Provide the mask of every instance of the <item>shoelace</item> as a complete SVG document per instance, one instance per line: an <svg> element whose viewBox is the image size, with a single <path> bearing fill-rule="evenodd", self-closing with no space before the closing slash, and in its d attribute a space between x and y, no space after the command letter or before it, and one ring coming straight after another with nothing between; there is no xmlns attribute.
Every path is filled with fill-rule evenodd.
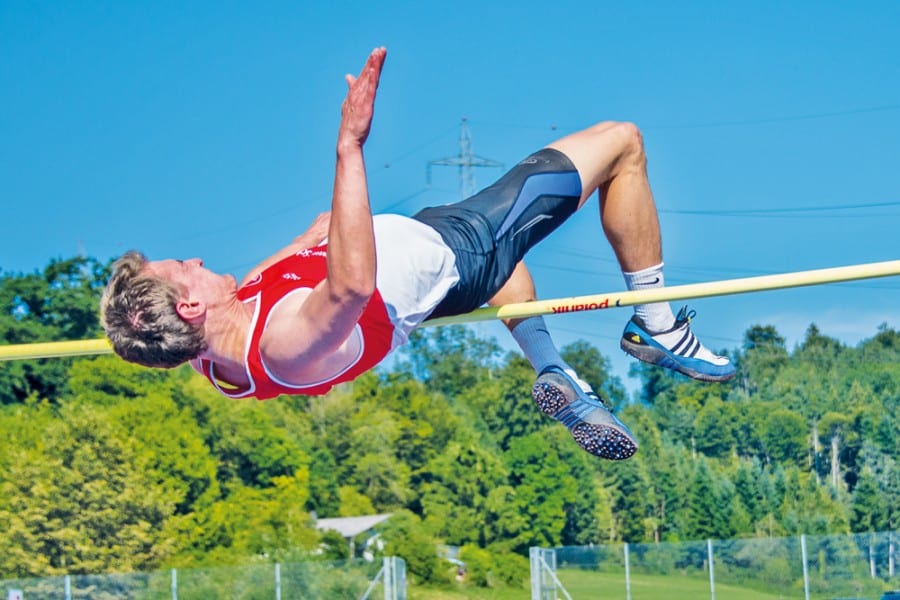
<svg viewBox="0 0 900 600"><path fill-rule="evenodd" d="M696 310L691 309L689 312L687 305L684 305L679 311L676 317L676 322L685 322L690 323L692 318L696 316Z"/></svg>
<svg viewBox="0 0 900 600"><path fill-rule="evenodd" d="M591 391L593 392L585 392L585 395L589 397L597 400L600 405L610 413L613 414L615 410L604 398L600 397L598 393Z"/></svg>

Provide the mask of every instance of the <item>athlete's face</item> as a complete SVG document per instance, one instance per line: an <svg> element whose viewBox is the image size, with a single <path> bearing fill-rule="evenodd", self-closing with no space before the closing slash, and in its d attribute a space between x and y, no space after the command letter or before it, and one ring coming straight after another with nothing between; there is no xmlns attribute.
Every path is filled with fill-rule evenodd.
<svg viewBox="0 0 900 600"><path fill-rule="evenodd" d="M180 290L185 299L195 299L203 301L208 305L214 303L225 295L232 293L236 290L236 280L230 275L220 275L204 267L201 259L196 258L185 260L178 260L170 259L148 262L144 268L148 273L172 283Z"/></svg>

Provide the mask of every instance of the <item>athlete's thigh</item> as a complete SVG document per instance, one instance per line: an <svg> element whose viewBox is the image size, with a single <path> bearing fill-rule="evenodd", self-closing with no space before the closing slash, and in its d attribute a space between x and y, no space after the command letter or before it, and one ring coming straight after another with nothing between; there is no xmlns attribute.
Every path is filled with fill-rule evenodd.
<svg viewBox="0 0 900 600"><path fill-rule="evenodd" d="M496 241L513 231L520 232L528 229L539 221L552 220L555 228L575 211L582 191L580 177L574 164L562 153L554 149L545 148L526 157L491 185L469 198L449 207L471 215L476 214L487 222Z"/></svg>
<svg viewBox="0 0 900 600"><path fill-rule="evenodd" d="M579 174L582 184L582 191L579 207L593 194L596 189L615 175L623 157L633 150L641 148L640 132L632 123L607 121L564 137L547 146L561 151L571 160Z"/></svg>

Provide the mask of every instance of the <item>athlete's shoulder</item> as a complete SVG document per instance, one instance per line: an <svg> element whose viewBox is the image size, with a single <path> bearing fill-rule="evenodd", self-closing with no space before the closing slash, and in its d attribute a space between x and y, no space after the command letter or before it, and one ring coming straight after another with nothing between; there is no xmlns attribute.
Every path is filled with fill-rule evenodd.
<svg viewBox="0 0 900 600"><path fill-rule="evenodd" d="M249 286L260 286L285 277L291 279L290 272L300 270L309 274L311 269L317 277L326 264L327 252L327 245L323 244L312 248L287 246L279 252L265 260L249 271L240 284L240 289Z"/></svg>

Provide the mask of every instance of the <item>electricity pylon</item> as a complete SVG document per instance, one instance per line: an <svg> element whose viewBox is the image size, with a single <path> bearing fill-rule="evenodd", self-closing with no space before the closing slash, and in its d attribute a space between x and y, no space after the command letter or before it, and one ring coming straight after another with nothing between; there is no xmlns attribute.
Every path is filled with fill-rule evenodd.
<svg viewBox="0 0 900 600"><path fill-rule="evenodd" d="M474 167L492 167L503 168L503 163L478 156L473 153L471 137L466 117L462 117L461 122L459 140L459 155L429 161L426 170L426 185L431 186L431 169L432 165L449 166L455 166L459 167L460 189L460 198L465 199L477 192L474 173Z"/></svg>

